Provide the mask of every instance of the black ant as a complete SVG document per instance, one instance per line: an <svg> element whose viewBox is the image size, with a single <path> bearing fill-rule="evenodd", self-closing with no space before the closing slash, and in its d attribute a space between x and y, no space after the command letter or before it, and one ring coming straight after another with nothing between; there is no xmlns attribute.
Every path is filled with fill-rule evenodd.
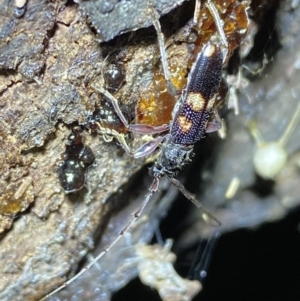
<svg viewBox="0 0 300 301"><path fill-rule="evenodd" d="M79 191L85 185L86 173L89 168L93 163L95 159L94 155L91 149L83 143L82 131L83 129L79 126L75 126L72 129L72 133L68 137L68 141L66 145L66 150L64 156L64 160L59 162L57 168L58 177L61 185L64 189L66 193L73 193Z"/></svg>

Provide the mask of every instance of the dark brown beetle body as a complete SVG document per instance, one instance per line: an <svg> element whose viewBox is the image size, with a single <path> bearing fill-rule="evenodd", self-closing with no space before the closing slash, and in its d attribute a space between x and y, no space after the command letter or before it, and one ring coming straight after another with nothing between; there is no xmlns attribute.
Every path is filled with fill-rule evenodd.
<svg viewBox="0 0 300 301"><path fill-rule="evenodd" d="M223 59L221 51L214 44L207 44L199 54L193 66L188 78L187 88L182 94L180 99L173 112L173 119L170 128L170 132L166 136L160 151L161 151L156 163L150 170L150 174L158 178L164 176L173 177L174 173L190 161L190 156L193 150L194 144L202 138L206 133L209 117L210 117L221 78Z"/></svg>

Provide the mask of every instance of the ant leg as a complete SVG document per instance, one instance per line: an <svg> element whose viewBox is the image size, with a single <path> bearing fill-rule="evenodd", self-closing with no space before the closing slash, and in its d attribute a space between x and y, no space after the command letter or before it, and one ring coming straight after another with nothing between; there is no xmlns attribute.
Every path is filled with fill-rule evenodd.
<svg viewBox="0 0 300 301"><path fill-rule="evenodd" d="M195 195L194 195L188 191L186 189L177 179L167 176L168 180L176 187L180 190L180 192L198 208L202 210L204 213L203 218L205 221L212 222L210 223L215 226L219 226L222 224L221 223L217 218L213 216L213 214L208 211L195 197Z"/></svg>
<svg viewBox="0 0 300 301"><path fill-rule="evenodd" d="M157 33L158 41L160 52L162 65L163 67L164 75L167 85L168 92L172 95L176 95L176 89L172 83L170 79L170 75L168 65L166 50L164 39L164 36L162 32L160 23L158 18L158 14L154 8L152 8L152 12L153 20L152 22L155 29Z"/></svg>
<svg viewBox="0 0 300 301"><path fill-rule="evenodd" d="M208 122L206 129L206 133L209 133L217 131L221 129L222 129L222 121L220 117L216 108L213 108L214 116L215 114L216 120L218 122Z"/></svg>
<svg viewBox="0 0 300 301"><path fill-rule="evenodd" d="M86 266L77 274L62 285L41 299L39 300L43 301L61 290L66 287L71 283L78 278L89 269L113 247L128 231L140 216L153 194L158 190L159 180L158 178L154 178L154 179L144 200L140 206L132 215L132 217L124 228L120 231L118 236L100 253Z"/></svg>
<svg viewBox="0 0 300 301"><path fill-rule="evenodd" d="M152 126L141 124L128 124L128 123L120 108L118 104L118 102L115 97L104 88L102 87L96 87L92 85L91 87L95 90L99 92L103 95L108 99L110 100L118 116L125 127L128 130L134 133L141 134L155 134L164 132L169 130L169 126L168 124L164 124L160 126Z"/></svg>

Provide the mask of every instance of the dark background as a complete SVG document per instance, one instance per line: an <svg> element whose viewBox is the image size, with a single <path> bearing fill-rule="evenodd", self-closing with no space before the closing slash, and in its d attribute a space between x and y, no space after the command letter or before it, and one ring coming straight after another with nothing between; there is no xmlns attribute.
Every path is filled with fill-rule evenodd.
<svg viewBox="0 0 300 301"><path fill-rule="evenodd" d="M208 270L208 274L203 283L203 290L193 299L206 301L211 300L284 300L288 301L299 300L300 296L299 276L300 272L300 262L299 258L300 244L299 226L300 214L299 209L291 213L284 219L278 222L265 224L254 230L240 230L230 233L222 235L216 244ZM148 300L155 301L161 300L156 292L145 286L138 279L134 279L131 283L114 295L112 301L123 300ZM197 253L198 244L177 259L176 270L184 277L196 272L192 266L192 262L185 261L185 258L190 257L192 251L195 256L202 258ZM174 205L173 210L184 212L180 207L180 203L186 206L186 202L179 202L180 200ZM168 229L164 229L162 234L169 233ZM163 222L163 228L167 226L168 221Z"/></svg>

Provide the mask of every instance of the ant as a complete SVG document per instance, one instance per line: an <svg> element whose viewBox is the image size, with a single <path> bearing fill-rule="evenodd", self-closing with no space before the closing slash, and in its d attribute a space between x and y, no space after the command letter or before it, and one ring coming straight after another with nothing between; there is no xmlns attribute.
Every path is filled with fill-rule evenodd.
<svg viewBox="0 0 300 301"><path fill-rule="evenodd" d="M141 134L159 134L167 131L165 135L159 136L144 144L137 150L133 152L126 148L126 151L134 158L146 157L159 147L160 151L154 165L150 168L149 173L153 178L152 183L140 207L133 213L131 218L111 244L110 244L84 268L77 274L62 285L41 299L42 301L61 290L79 277L93 265L102 257L125 235L140 216L152 196L158 191L160 178L165 177L169 180L169 182L179 189L184 196L204 212L203 217L216 225L220 225L219 221L206 209L196 199L175 177L177 171L181 169L190 162L193 154L193 150L195 143L202 139L206 133L215 131L221 128L221 121L217 113L213 107L218 91L221 79L223 65L227 58L228 46L222 24L216 8L212 2L208 1L206 5L212 15L216 25L219 35L216 40L212 40L206 43L203 48L198 54L188 76L186 88L182 92L173 110L171 123L158 126L153 126L142 124L129 124L123 114L116 99L105 89L101 87L92 87L110 100L115 111L126 129L131 132ZM155 14L153 17L153 24L157 32L158 41L163 69L169 93L176 96L176 90L170 79L163 35L158 18ZM194 18L194 23L197 18L200 8L200 1L197 0ZM216 116L217 122L208 122L213 110ZM118 134L114 133L114 137L118 139Z"/></svg>
<svg viewBox="0 0 300 301"><path fill-rule="evenodd" d="M72 129L72 133L68 137L68 141L66 145L66 150L64 156L64 160L59 162L57 168L58 177L61 185L66 193L71 193L76 192L82 189L85 184L86 173L89 168L93 163L95 159L95 157L91 149L83 143L82 131L83 129L79 126L75 126Z"/></svg>

